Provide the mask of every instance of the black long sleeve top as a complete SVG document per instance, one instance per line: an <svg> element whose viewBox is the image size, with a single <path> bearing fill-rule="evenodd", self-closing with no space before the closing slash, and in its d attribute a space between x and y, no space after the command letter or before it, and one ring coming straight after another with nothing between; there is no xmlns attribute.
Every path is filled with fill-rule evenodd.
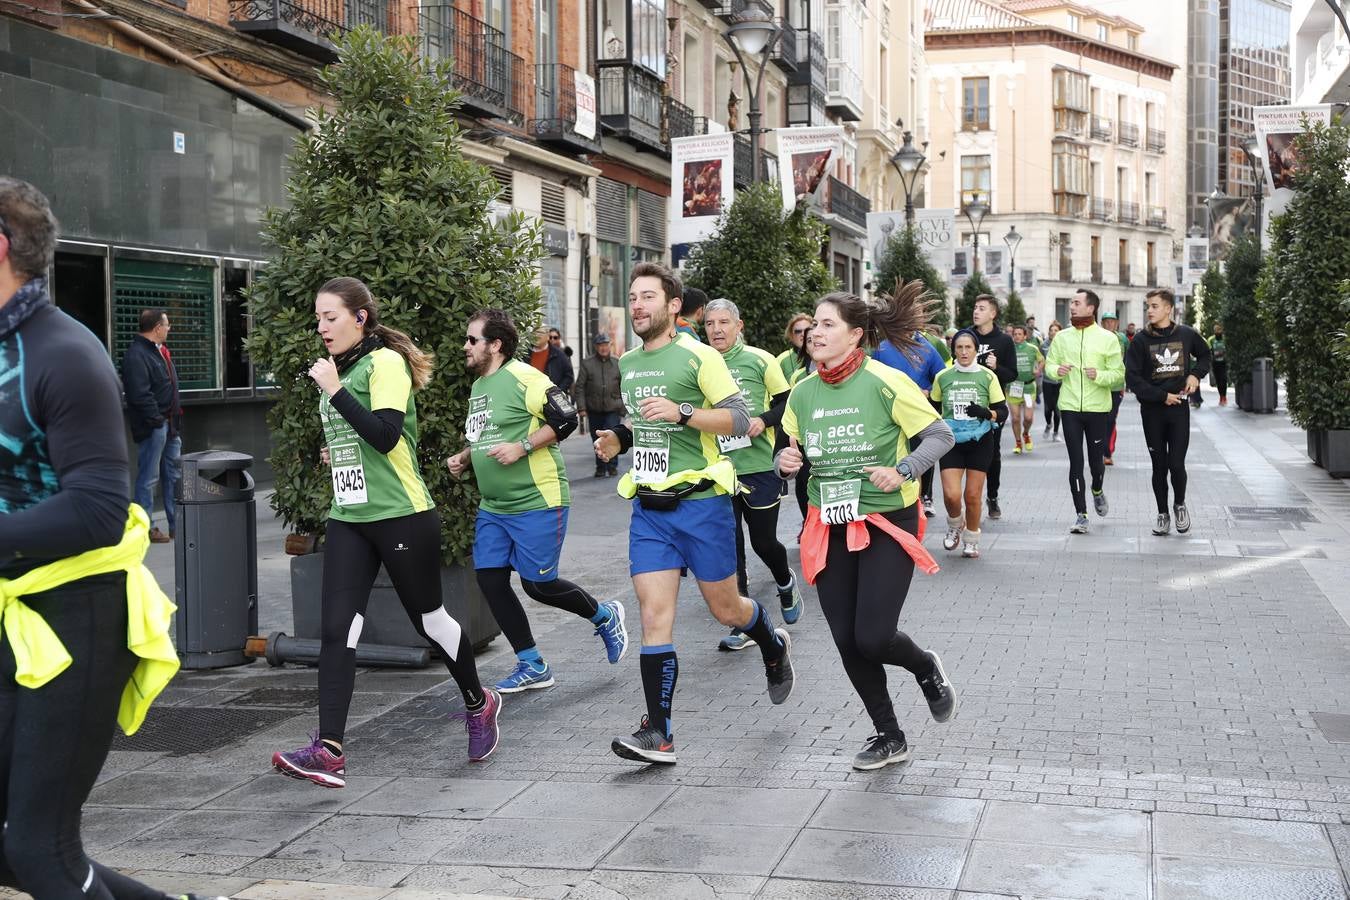
<svg viewBox="0 0 1350 900"><path fill-rule="evenodd" d="M1128 347L1125 359L1127 388L1134 393L1141 403L1164 404L1168 394L1178 394L1183 390L1188 376L1193 375L1202 380L1210 371L1211 353L1208 344L1195 330L1183 324L1174 323L1166 329L1159 331L1150 326L1137 333Z"/></svg>

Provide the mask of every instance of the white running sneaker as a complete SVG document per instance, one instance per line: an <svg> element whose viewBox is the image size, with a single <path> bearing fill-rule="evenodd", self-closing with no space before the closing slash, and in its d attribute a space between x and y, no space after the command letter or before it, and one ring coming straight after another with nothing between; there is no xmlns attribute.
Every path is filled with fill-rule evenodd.
<svg viewBox="0 0 1350 900"><path fill-rule="evenodd" d="M945 550L950 551L954 551L960 543L964 526L959 519L954 521L949 518L948 529L942 543Z"/></svg>

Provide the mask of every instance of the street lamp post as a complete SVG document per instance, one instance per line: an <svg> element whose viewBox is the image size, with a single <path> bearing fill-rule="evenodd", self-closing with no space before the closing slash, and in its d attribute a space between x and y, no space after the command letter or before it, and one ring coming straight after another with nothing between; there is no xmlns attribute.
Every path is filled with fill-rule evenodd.
<svg viewBox="0 0 1350 900"><path fill-rule="evenodd" d="M927 140L923 143L921 148L915 148L911 131L905 130L903 134L903 143L900 149L891 157L890 161L902 180L906 198L905 215L907 227L912 227L914 222L913 189L926 161ZM897 120L897 126L903 129L903 120Z"/></svg>
<svg viewBox="0 0 1350 900"><path fill-rule="evenodd" d="M1003 239L1010 252L1009 277L1009 287L1010 293L1016 290L1015 275L1015 263L1017 250L1024 237L1016 231L1015 225L1013 225Z"/></svg>
<svg viewBox="0 0 1350 900"><path fill-rule="evenodd" d="M962 206L962 213L967 219L972 229L973 255L972 276L979 273L979 240L980 228L984 219L989 212L989 206L981 197L978 192L972 192L970 201Z"/></svg>
<svg viewBox="0 0 1350 900"><path fill-rule="evenodd" d="M1263 209L1264 187L1264 172L1261 165L1258 140L1255 136L1251 136L1244 142L1243 147L1249 161L1254 171L1255 178L1253 187L1254 193L1258 258L1260 258L1264 236Z"/></svg>
<svg viewBox="0 0 1350 900"><path fill-rule="evenodd" d="M760 179L761 160L760 156L761 122L760 100L762 84L768 60L768 53L780 30L765 11L757 5L751 5L736 24L732 25L722 36L736 56L744 75L749 96L749 112L751 151L751 181L756 184ZM760 54L759 72L751 85L751 70L746 60L746 54L752 59Z"/></svg>

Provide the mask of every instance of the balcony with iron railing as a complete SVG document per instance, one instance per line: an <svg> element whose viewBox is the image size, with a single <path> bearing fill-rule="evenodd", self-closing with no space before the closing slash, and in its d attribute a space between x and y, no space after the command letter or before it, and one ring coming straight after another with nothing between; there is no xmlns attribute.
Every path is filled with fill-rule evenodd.
<svg viewBox="0 0 1350 900"><path fill-rule="evenodd" d="M1058 268L1059 281L1068 283L1073 281L1072 252L1061 244Z"/></svg>
<svg viewBox="0 0 1350 900"><path fill-rule="evenodd" d="M1167 224L1167 216L1165 208L1156 206L1149 206L1147 212L1146 224L1150 227L1157 228L1166 228Z"/></svg>
<svg viewBox="0 0 1350 900"><path fill-rule="evenodd" d="M1151 288L1158 286L1158 270L1156 266L1151 266L1146 269L1147 280L1146 285Z"/></svg>
<svg viewBox="0 0 1350 900"><path fill-rule="evenodd" d="M1091 282L1095 284L1103 284L1104 280L1103 263L1099 260L1091 262Z"/></svg>
<svg viewBox="0 0 1350 900"><path fill-rule="evenodd" d="M1091 203L1090 216L1093 220L1104 222L1111 222L1114 211L1114 205L1112 200L1101 198L1093 198Z"/></svg>
<svg viewBox="0 0 1350 900"><path fill-rule="evenodd" d="M1154 128L1148 128L1146 131L1146 148L1149 152L1156 153L1160 153L1164 152L1166 144L1165 131Z"/></svg>
<svg viewBox="0 0 1350 900"><path fill-rule="evenodd" d="M769 57L779 68L788 73L796 72L798 65L798 46L797 33L788 20L780 18L775 21L780 29L779 33L775 36Z"/></svg>
<svg viewBox="0 0 1350 900"><path fill-rule="evenodd" d="M389 8L387 0L229 0L229 24L236 30L321 62L331 62L337 59L335 44L347 31L360 25L368 25L383 33L389 30Z"/></svg>
<svg viewBox="0 0 1350 900"><path fill-rule="evenodd" d="M424 55L433 60L453 59L453 85L462 95L462 108L474 114L505 119L521 124L530 105L528 93L533 89L533 74L523 59L507 49L508 42L504 33L458 8L447 5L421 6L419 13L419 34Z"/></svg>
<svg viewBox="0 0 1350 900"><path fill-rule="evenodd" d="M1135 147L1139 146L1139 128L1137 124L1121 121L1117 122L1117 139L1119 144L1124 146Z"/></svg>
<svg viewBox="0 0 1350 900"><path fill-rule="evenodd" d="M1120 263L1118 269L1118 283L1122 286L1131 286L1131 266L1127 263Z"/></svg>
<svg viewBox="0 0 1350 900"><path fill-rule="evenodd" d="M1091 118L1091 138L1098 141L1109 142L1112 137L1112 121L1108 118L1094 114Z"/></svg>
<svg viewBox="0 0 1350 900"><path fill-rule="evenodd" d="M721 0L713 9L714 13L729 24L735 24L741 21L751 7L756 7L764 13L765 18L773 18L776 11L773 6L766 0Z"/></svg>
<svg viewBox="0 0 1350 900"><path fill-rule="evenodd" d="M734 185L738 188L745 188L752 184L753 175L751 143L748 133L736 132L734 140L733 171ZM777 173L777 156L764 150L761 143L760 156L760 180L768 180Z"/></svg>
<svg viewBox="0 0 1350 900"><path fill-rule="evenodd" d="M834 176L828 176L826 186L825 208L832 214L861 228L866 228L866 217L870 210L870 200Z"/></svg>
<svg viewBox="0 0 1350 900"><path fill-rule="evenodd" d="M686 105L667 96L666 100L667 130L668 138L686 137L700 133L695 130L695 117L693 109Z"/></svg>
<svg viewBox="0 0 1350 900"><path fill-rule="evenodd" d="M797 66L795 70L788 73L788 85L809 85L824 94L828 83L828 67L823 36L817 31L807 28L798 28L796 32L796 50ZM790 36L784 35L785 40Z"/></svg>
<svg viewBox="0 0 1350 900"><path fill-rule="evenodd" d="M1140 209L1138 203L1122 201L1119 204L1118 222L1129 224L1137 224L1139 220Z"/></svg>
<svg viewBox="0 0 1350 900"><path fill-rule="evenodd" d="M535 65L535 117L529 120L529 131L540 141L571 152L590 153L599 152L601 147L598 122L594 136L587 136L576 131L578 118L575 70L565 64L556 63Z"/></svg>
<svg viewBox="0 0 1350 900"><path fill-rule="evenodd" d="M612 133L641 148L664 154L669 151L661 139L662 97L662 82L643 70L625 63L611 64L602 62L597 64L598 71L597 86L600 123Z"/></svg>
<svg viewBox="0 0 1350 900"><path fill-rule="evenodd" d="M990 109L988 105L977 105L973 106L962 106L961 131L981 131L990 129Z"/></svg>

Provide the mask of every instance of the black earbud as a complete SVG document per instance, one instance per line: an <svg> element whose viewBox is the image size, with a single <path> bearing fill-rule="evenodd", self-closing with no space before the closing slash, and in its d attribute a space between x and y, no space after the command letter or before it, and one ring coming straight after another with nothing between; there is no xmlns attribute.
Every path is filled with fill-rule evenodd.
<svg viewBox="0 0 1350 900"><path fill-rule="evenodd" d="M364 324L365 319L365 315L362 313L357 315L357 320L358 324Z"/></svg>

